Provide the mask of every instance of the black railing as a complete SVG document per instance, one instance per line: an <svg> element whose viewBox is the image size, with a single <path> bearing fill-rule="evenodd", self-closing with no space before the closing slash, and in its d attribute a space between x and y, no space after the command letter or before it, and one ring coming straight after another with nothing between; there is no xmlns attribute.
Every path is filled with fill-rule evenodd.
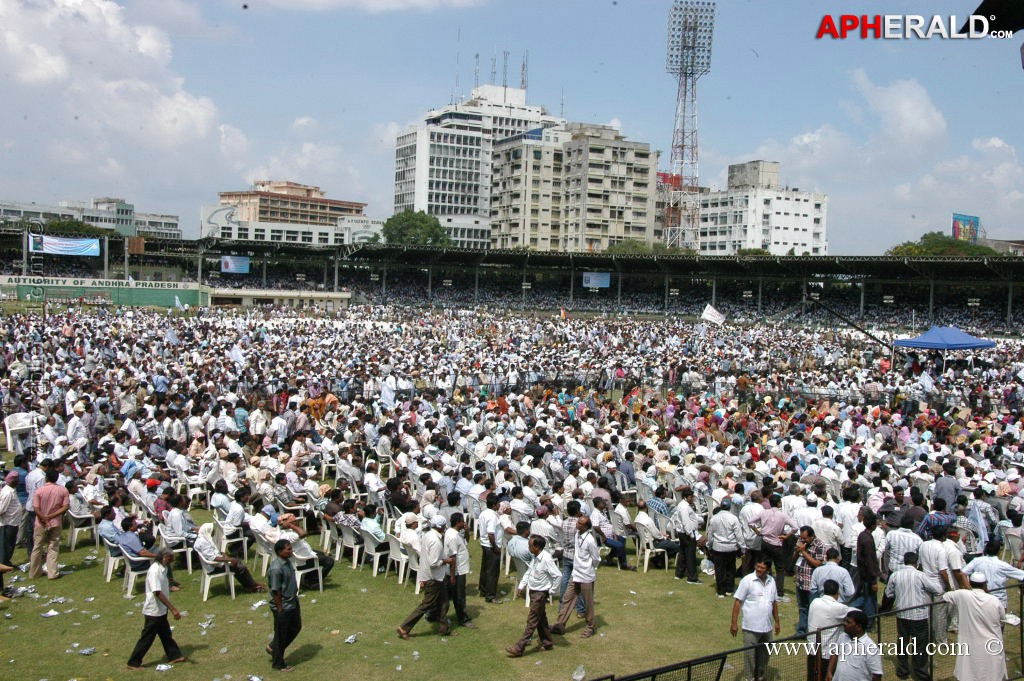
<svg viewBox="0 0 1024 681"><path fill-rule="evenodd" d="M747 678L758 678L773 681L824 679L828 668L827 654L823 655L822 641L828 641L831 629L823 629L805 636L792 636L772 641L770 649L761 644L721 652L636 673L595 677L592 681L740 681ZM878 614L874 619L869 633L880 648L883 664L883 678L896 678L897 652L909 650L910 635L900 636L901 615L922 608L909 609ZM990 656L996 652L995 647L981 651L968 651L959 646L956 633L948 635L948 645L937 647L932 654L924 655L921 659L928 667L928 677L936 681L953 681L957 651L975 657ZM1024 626L1004 624L1001 644L1006 661L1007 677L1010 681L1024 679ZM928 606L928 615L923 635L916 640L917 650L923 654L926 646L933 642L933 622L944 618L932 617L943 602L936 602ZM1024 607L1024 585L1016 584L1005 588L1008 602L1007 612L1020 617Z"/></svg>

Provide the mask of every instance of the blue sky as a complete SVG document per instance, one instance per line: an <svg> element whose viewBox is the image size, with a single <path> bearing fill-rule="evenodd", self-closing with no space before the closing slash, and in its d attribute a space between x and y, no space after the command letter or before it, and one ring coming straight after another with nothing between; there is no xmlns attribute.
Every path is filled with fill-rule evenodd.
<svg viewBox="0 0 1024 681"><path fill-rule="evenodd" d="M133 200L138 209L180 214L185 230L195 230L200 204L216 202L217 191L242 188L255 178L287 179L319 185L332 197L364 201L374 217L391 214L394 134L429 108L449 103L455 90L457 58L463 93L472 87L474 54L480 53L481 81L489 80L491 56L510 50L509 83L518 84L522 55L529 50L529 100L558 113L563 94L567 119L619 125L627 136L662 150L668 166L676 87L664 70L665 28L669 0L205 0L0 0L0 86L6 94L0 113L0 199L46 202L113 194ZM948 231L952 211L977 214L992 237L1021 238L1024 209L1024 135L1020 36L1010 40L944 41L815 40L824 13L967 15L974 0L928 1L720 0L711 73L700 84L701 175L704 183L724 185L727 164L757 158L780 160L785 183L830 194L830 241L833 254L872 254L933 229Z"/></svg>

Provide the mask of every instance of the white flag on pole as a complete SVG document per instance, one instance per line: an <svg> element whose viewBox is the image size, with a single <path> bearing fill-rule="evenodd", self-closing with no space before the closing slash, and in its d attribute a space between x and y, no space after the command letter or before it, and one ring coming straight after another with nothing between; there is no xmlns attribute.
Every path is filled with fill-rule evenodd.
<svg viewBox="0 0 1024 681"><path fill-rule="evenodd" d="M930 374L926 372L922 372L919 378L919 382L924 389L926 393L930 393L934 391L935 387L934 381L930 375Z"/></svg>
<svg viewBox="0 0 1024 681"><path fill-rule="evenodd" d="M183 306L181 302L179 297L176 295L174 300L175 306L178 310L183 310Z"/></svg>
<svg viewBox="0 0 1024 681"><path fill-rule="evenodd" d="M720 327L725 321L725 315L716 310L711 304L707 304L701 315L701 319L706 320Z"/></svg>

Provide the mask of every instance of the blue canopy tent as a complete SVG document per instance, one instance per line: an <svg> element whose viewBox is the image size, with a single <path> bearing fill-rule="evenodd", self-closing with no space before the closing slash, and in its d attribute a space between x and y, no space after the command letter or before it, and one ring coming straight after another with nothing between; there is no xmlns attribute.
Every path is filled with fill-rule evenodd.
<svg viewBox="0 0 1024 681"><path fill-rule="evenodd" d="M994 341L975 337L955 327L933 327L916 338L898 340L893 343L895 347L913 348L935 350L940 350L943 354L943 372L945 369L946 350L966 350L990 348L997 346Z"/></svg>

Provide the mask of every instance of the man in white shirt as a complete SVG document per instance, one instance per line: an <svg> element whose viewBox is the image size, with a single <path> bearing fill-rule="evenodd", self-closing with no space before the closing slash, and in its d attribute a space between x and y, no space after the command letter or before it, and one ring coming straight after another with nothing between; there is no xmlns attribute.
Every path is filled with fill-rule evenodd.
<svg viewBox="0 0 1024 681"><path fill-rule="evenodd" d="M821 630L820 655L815 655L813 647L808 657L807 679L817 681L824 681L834 646L842 631L840 626L850 608L838 600L840 588L836 580L829 579L824 582L822 595L811 602L808 618L808 642L812 647L819 643L817 631Z"/></svg>
<svg viewBox="0 0 1024 681"><path fill-rule="evenodd" d="M141 671L143 658L148 651L155 639L159 636L169 663L176 664L186 661L174 639L167 618L168 611L178 621L182 615L170 602L167 595L170 591L170 587L167 568L173 560L173 553L166 549L157 549L156 558L148 569L146 580L146 597L142 609L144 624L140 638L128 661L128 669Z"/></svg>
<svg viewBox="0 0 1024 681"><path fill-rule="evenodd" d="M498 496L492 493L486 497L486 509L481 512L477 520L477 526L478 538L482 548L481 571L478 588L480 593L488 603L500 602L497 595L497 585L500 568L500 555L503 538L503 532L497 511L499 500Z"/></svg>
<svg viewBox="0 0 1024 681"><path fill-rule="evenodd" d="M778 634L781 630L778 612L778 604L779 598L774 580L769 573L771 568L771 560L761 559L756 563L754 572L747 575L742 579L736 591L732 612L730 634L735 637L739 630L738 619L742 608L743 618L743 646L751 649L746 653L745 666L745 676L749 679L765 678L767 674L768 650L765 644L772 641L773 633Z"/></svg>
<svg viewBox="0 0 1024 681"><path fill-rule="evenodd" d="M600 560L599 550L590 518L581 514L577 522L577 532L575 540L573 567L569 584L562 597L558 619L551 632L560 635L564 633L566 623L574 607L578 595L582 594L585 608L584 617L587 625L581 635L582 638L591 638L596 630L594 611L594 586L597 566Z"/></svg>
<svg viewBox="0 0 1024 681"><path fill-rule="evenodd" d="M450 632L447 616L449 602L446 585L450 565L456 562L456 556L445 556L443 535L447 522L443 516L437 515L431 520L431 528L422 536L422 547L417 578L423 589L423 600L397 629L398 636L404 640L409 640L409 633L418 621L425 615L439 623L438 633L443 636Z"/></svg>
<svg viewBox="0 0 1024 681"><path fill-rule="evenodd" d="M561 584L561 570L549 552L545 550L546 542L542 536L532 536L529 541L529 550L534 557L529 567L520 580L515 592L517 599L525 588L530 604L525 631L517 643L505 649L510 657L521 657L535 630L539 635L539 647L544 650L550 650L553 646L546 611L546 606L551 593Z"/></svg>
<svg viewBox="0 0 1024 681"><path fill-rule="evenodd" d="M454 556L455 561L451 566L447 585L448 593L456 614L456 620L460 625L470 628L476 627L466 609L466 588L467 576L470 570L470 558L465 534L466 526L464 516L461 512L455 512L450 516L449 527L445 531L443 540L444 544L444 552L446 557Z"/></svg>
<svg viewBox="0 0 1024 681"><path fill-rule="evenodd" d="M843 624L844 632L837 643L843 654L833 654L830 659L829 672L832 681L882 681L882 666L881 649L866 633L868 622L868 616L860 610L852 610L846 614Z"/></svg>

